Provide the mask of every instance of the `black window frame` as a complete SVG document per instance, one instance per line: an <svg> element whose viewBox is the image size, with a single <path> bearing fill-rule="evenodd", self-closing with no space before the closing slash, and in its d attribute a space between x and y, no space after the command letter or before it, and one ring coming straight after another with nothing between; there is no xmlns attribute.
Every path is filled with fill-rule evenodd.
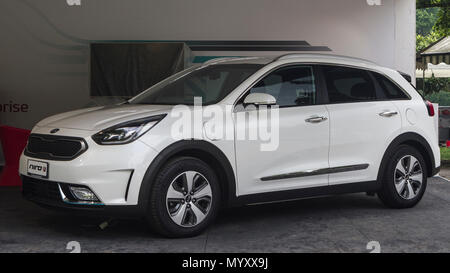
<svg viewBox="0 0 450 273"><path fill-rule="evenodd" d="M278 71L278 70L283 69L294 67L311 67L314 80L314 84L316 89L316 101L314 104L306 105L288 105L282 106L275 104L277 106L281 109L281 108L304 107L320 105L324 105L327 101L327 97L325 93L323 88L323 84L321 80L321 75L319 75L318 65L310 63L290 63L275 67L265 73L252 83L241 95L234 104L234 108L239 105L244 105L244 101L246 97L250 94L250 90L261 81L271 74Z"/></svg>

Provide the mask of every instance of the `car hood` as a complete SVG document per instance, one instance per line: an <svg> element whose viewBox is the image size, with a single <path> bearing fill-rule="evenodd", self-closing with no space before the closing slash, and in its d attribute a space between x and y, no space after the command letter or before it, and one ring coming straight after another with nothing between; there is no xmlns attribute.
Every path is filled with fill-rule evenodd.
<svg viewBox="0 0 450 273"><path fill-rule="evenodd" d="M76 129L94 131L99 131L123 122L165 113L169 112L172 106L162 105L142 105L124 104L122 105L107 106L87 108L68 112L52 116L41 121L36 125L39 127L46 127L59 128Z"/></svg>

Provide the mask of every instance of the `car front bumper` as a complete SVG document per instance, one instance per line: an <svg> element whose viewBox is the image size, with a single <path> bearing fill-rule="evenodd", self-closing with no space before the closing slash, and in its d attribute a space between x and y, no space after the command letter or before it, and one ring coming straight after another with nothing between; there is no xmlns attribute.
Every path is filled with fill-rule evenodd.
<svg viewBox="0 0 450 273"><path fill-rule="evenodd" d="M68 208L74 207L80 209L93 208L97 210L113 206L133 206L138 205L138 199L140 187L144 176L150 164L157 155L157 151L142 142L138 140L128 144L120 145L98 145L91 138L92 132L83 130L65 129L61 129L57 135L66 136L81 137L86 140L88 147L86 151L74 159L69 161L48 160L32 157L22 154L20 160L19 172L24 182L24 187L26 190L27 182L34 181L34 187L41 188L47 187L53 190L59 190L58 186L67 184L76 185L89 188L100 200L94 204L79 204L71 202L65 202L61 194L57 192L60 203L53 200L47 200L43 199L39 196L32 196L28 195L28 199L47 205ZM44 178L29 174L27 170L28 160L33 160L42 161L48 163L48 177ZM32 133L48 133L48 128L36 128Z"/></svg>
<svg viewBox="0 0 450 273"><path fill-rule="evenodd" d="M137 205L115 205L93 204L80 204L65 201L60 191L60 185L67 183L44 180L25 176L21 176L23 184L22 189L22 193L24 198L37 204L42 207L66 213L69 212L76 214L103 217L137 218L143 215L143 210Z"/></svg>

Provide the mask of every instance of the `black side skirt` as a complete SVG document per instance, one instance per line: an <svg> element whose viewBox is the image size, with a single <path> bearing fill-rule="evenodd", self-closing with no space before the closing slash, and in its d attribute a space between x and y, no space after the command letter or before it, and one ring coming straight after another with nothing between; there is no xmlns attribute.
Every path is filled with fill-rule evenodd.
<svg viewBox="0 0 450 273"><path fill-rule="evenodd" d="M379 190L380 186L376 181L370 181L366 182L351 183L338 185L325 186L309 188L282 191L266 193L253 194L236 197L230 202L230 206L238 206L248 204L260 203L278 201L297 199L307 198L312 197L332 195L341 194L363 192L374 192Z"/></svg>

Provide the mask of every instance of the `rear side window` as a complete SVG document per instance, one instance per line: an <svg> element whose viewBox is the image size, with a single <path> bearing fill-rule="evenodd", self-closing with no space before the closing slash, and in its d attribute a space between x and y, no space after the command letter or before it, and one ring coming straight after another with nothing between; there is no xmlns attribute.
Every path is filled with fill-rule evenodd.
<svg viewBox="0 0 450 273"><path fill-rule="evenodd" d="M353 68L336 66L323 66L322 68L325 79L330 103L342 103L351 102L370 101L377 100L376 90L372 79L367 71Z"/></svg>
<svg viewBox="0 0 450 273"><path fill-rule="evenodd" d="M378 73L373 73L373 74L380 86L383 92L385 97L392 100L401 99L409 99L409 97L405 94L406 93L402 90L395 84L390 80L384 76Z"/></svg>

